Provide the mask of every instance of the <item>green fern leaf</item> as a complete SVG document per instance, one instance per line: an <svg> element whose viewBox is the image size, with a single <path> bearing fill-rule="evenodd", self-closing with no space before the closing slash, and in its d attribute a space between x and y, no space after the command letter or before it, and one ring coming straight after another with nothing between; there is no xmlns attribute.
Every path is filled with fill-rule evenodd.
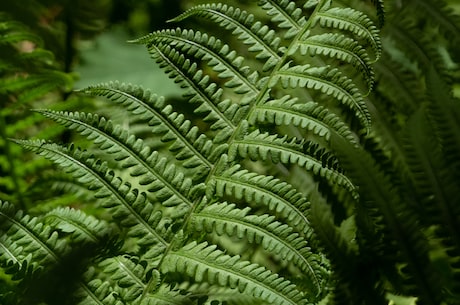
<svg viewBox="0 0 460 305"><path fill-rule="evenodd" d="M90 87L83 90L86 94L105 97L116 103L125 107L135 115L147 120L149 125L153 127L152 133L162 136L163 141L171 142L170 150L176 152L179 159L188 161L183 166L190 167L194 167L200 165L210 168L213 162L217 161L220 154L226 149L226 145L215 146L207 136L199 132L198 128L193 126L190 121L185 119L184 116L174 112L171 106L166 104L165 100L154 95L149 91L137 86L127 85L115 83L110 83Z"/></svg>
<svg viewBox="0 0 460 305"><path fill-rule="evenodd" d="M132 303L136 300L140 299L146 288L146 282L147 278L146 274L148 270L147 267L147 261L139 261L135 257L121 256L115 256L102 261L98 265L110 279L110 281L116 283L116 290L124 302Z"/></svg>
<svg viewBox="0 0 460 305"><path fill-rule="evenodd" d="M341 186L351 193L356 195L356 191L354 186L346 176L342 174L334 157L322 149L318 148L317 145L303 141L298 141L295 139L288 140L287 136L282 138L255 130L254 132L235 140L229 150L229 159L233 161L236 157L247 158L254 160L271 160L276 163L280 162L284 164L296 164L311 172L318 178L323 178L329 183Z"/></svg>
<svg viewBox="0 0 460 305"><path fill-rule="evenodd" d="M255 125L258 123L269 123L277 125L290 125L298 127L303 130L310 131L314 134L328 141L330 137L330 132L335 132L339 135L345 138L352 143L357 143L354 135L346 123L341 120L338 116L331 112L326 108L321 106L314 102L299 103L298 98L294 98L287 96L280 99L268 101L265 103L257 106L252 113L248 120L250 124Z"/></svg>
<svg viewBox="0 0 460 305"><path fill-rule="evenodd" d="M372 62L369 57L366 51L357 41L342 34L330 33L325 33L303 38L299 43L300 53L303 55L310 54L311 56L318 55L322 55L337 59L348 63L355 67L360 72L361 72L368 86L368 90L371 91L374 83L374 72L371 65Z"/></svg>
<svg viewBox="0 0 460 305"><path fill-rule="evenodd" d="M92 216L88 216L81 211L68 208L57 208L47 213L44 217L44 221L52 227L70 236L73 242L80 244L91 243L95 244L112 234L112 229L107 222L99 220Z"/></svg>
<svg viewBox="0 0 460 305"><path fill-rule="evenodd" d="M6 202L0 202L0 242L0 265L6 268L6 272L13 272L13 279L17 280L26 277L31 277L33 274L42 272L44 268L49 268L56 265L61 262L61 257L69 254L70 248L64 240L60 238L58 232L53 231L51 227L43 224L38 218L23 214L22 211L16 211L13 205Z"/></svg>
<svg viewBox="0 0 460 305"><path fill-rule="evenodd" d="M197 6L189 10L172 20L176 22L183 20L191 16L201 16L209 19L215 22L225 29L229 30L241 40L244 44L249 46L248 51L257 53L256 58L260 59L265 61L262 71L267 71L273 68L281 58L279 54L280 39L276 36L274 31L259 21L255 21L255 16L243 10L222 4L210 4Z"/></svg>
<svg viewBox="0 0 460 305"><path fill-rule="evenodd" d="M257 72L247 66L243 66L244 61L244 57L240 56L227 45L222 43L219 39L197 31L176 29L178 30L166 30L159 32L155 32L140 40L145 44L150 45L154 44L169 45L189 56L193 56L198 61L205 61L217 73L219 78L226 79L225 86L233 89L237 94L241 94L245 97L238 104L243 105L250 103L258 93L260 89L258 85L259 76Z"/></svg>
<svg viewBox="0 0 460 305"><path fill-rule="evenodd" d="M222 100L222 95L223 91L214 83L210 82L210 77L201 70L199 70L197 64L193 63L168 45L161 47L157 46L151 46L150 51L157 62L176 82L180 83L182 87L187 89L183 96L188 98L190 104L198 104L195 109L195 113L204 116L203 121L211 123L210 129L218 131L214 139L214 143L224 143L231 135L239 118L235 118L231 115L236 113L226 111L231 104L226 100Z"/></svg>
<svg viewBox="0 0 460 305"><path fill-rule="evenodd" d="M239 256L228 256L214 246L210 246L206 243L197 244L196 242L192 242L184 247L175 251L168 253L165 257L163 262L161 272L168 273L180 272L192 277L195 281L200 282L205 280L212 284L236 288L240 291L264 300L271 304L291 304L293 305L306 304L303 294L297 290L293 284L264 268L255 264L240 260Z"/></svg>
<svg viewBox="0 0 460 305"><path fill-rule="evenodd" d="M199 188L203 189L202 185L192 186L192 180L184 177L184 175L171 164L167 164L166 160L160 157L156 151L152 152L148 146L144 145L142 140L130 135L119 126L113 126L111 122L104 119L96 115L81 113L73 113L39 110L40 113L64 125L70 129L75 129L87 137L100 147L102 151L113 154L115 160L119 161L122 168L130 168L132 176L138 177L140 185L145 185L164 206L172 206L183 204L192 205L189 199L190 193L197 193Z"/></svg>
<svg viewBox="0 0 460 305"><path fill-rule="evenodd" d="M317 90L336 99L342 104L348 107L366 129L370 128L371 120L369 112L360 92L350 79L342 74L338 69L332 69L328 66L324 67L311 67L310 65L300 66L291 66L287 64L276 73L272 79L270 85L273 86L277 83L280 82L284 88L292 87L293 88L302 87Z"/></svg>
<svg viewBox="0 0 460 305"><path fill-rule="evenodd" d="M149 256L156 257L161 250L165 248L168 243L160 232L165 233L161 222L161 215L160 211L154 212L153 204L149 202L145 193L139 193L135 190L131 190L130 186L122 183L122 180L114 175L112 171L108 170L106 165L98 162L90 155L77 149L66 149L55 144L47 144L40 141L21 141L17 140L16 142L25 148L35 152L53 161L63 168L74 177L86 185L95 192L95 197L106 199L103 207L112 208L112 216L119 221L122 227L129 227L129 234L135 237L139 238L138 244L146 247L150 245ZM155 248L154 245L158 245L158 249Z"/></svg>
<svg viewBox="0 0 460 305"><path fill-rule="evenodd" d="M242 210L236 209L234 204L220 203L216 203L206 207L198 213L194 213L190 224L196 231L205 231L209 233L214 232L220 235L236 236L240 239L244 237L251 243L261 244L268 252L278 255L285 261L293 262L303 272L307 275L307 286L311 288L311 298L320 294L322 286L320 275L314 270L322 270L318 266L318 258L310 252L307 241L297 233L294 233L292 228L285 224L275 221L275 217L266 214L258 216L252 215L248 215L251 209L247 208Z"/></svg>
<svg viewBox="0 0 460 305"><path fill-rule="evenodd" d="M375 54L374 63L380 58L382 51L382 44L379 35L379 31L367 15L359 11L357 11L351 8L340 8L334 7L327 10L320 10L315 16L315 21L318 21L322 27L334 28L353 33L357 37L364 40L369 44L370 44Z"/></svg>
<svg viewBox="0 0 460 305"><path fill-rule="evenodd" d="M248 204L251 203L258 206L264 206L281 217L291 226L298 229L301 234L308 235L311 233L307 216L310 205L306 198L289 184L271 176L258 175L242 168L239 164L225 170L227 162L226 156L224 156L216 169L216 173L208 184L207 192L209 200L215 196L227 199L229 195L237 200L244 199Z"/></svg>
<svg viewBox="0 0 460 305"><path fill-rule="evenodd" d="M263 0L260 4L263 9L266 10L268 15L271 16L271 21L278 24L279 27L286 30L284 37L286 39L292 38L298 34L305 25L307 21L301 9L296 6L295 2L287 0Z"/></svg>

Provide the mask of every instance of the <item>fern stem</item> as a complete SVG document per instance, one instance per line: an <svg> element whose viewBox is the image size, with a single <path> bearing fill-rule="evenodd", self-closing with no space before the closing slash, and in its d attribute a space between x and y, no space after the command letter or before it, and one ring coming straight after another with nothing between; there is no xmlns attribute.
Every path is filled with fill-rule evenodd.
<svg viewBox="0 0 460 305"><path fill-rule="evenodd" d="M270 90L270 84L273 79L275 75L285 64L288 58L300 40L300 39L310 28L314 20L320 9L328 0L321 0L319 2L303 27L296 35L292 40L290 44L282 56L272 70L269 76L267 81L265 81L259 92L259 93L253 105L249 110L247 114L247 118L251 118L255 113L257 107L265 102ZM234 141L235 142L236 137L240 135L242 131L245 124L243 119L238 125L235 131L230 138L228 142L230 147Z"/></svg>

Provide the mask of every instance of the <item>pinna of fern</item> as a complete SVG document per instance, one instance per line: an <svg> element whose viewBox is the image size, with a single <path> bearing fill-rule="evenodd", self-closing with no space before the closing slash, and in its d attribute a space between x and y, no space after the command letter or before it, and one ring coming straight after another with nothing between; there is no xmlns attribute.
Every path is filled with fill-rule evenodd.
<svg viewBox="0 0 460 305"><path fill-rule="evenodd" d="M251 161L258 162L276 173L276 163L288 167L297 167L331 188L332 192L349 194L351 198L357 198L356 189L325 144L335 136L357 145L355 133L370 129L370 117L364 101L364 93L372 89L374 75L371 58L378 58L380 53L378 31L369 18L354 10L335 7L331 1L307 1L303 7L286 0L260 1L260 8L272 22L265 25L251 13L222 4L200 5L186 12L174 21L195 17L206 19L229 31L239 42L237 48L206 33L179 29L154 32L135 41L146 45L152 57L184 90L185 101L194 106L194 115L184 113L139 87L115 83L101 84L81 90L85 94L105 97L108 102L119 104L129 116L143 120L164 143L164 149L155 150L123 126L92 113L36 110L43 115L91 140L97 149L85 150L72 145L68 147L39 140L13 140L18 144L54 162L94 193L121 232L122 244L115 254L109 252L105 257L89 259L72 296L81 304L152 304L211 303L215 300L237 304L255 299L264 303L294 305L320 302L328 293L330 270L315 242L309 219L309 193L273 176L254 170ZM283 125L292 125L293 129L283 133ZM202 286L209 288L203 296ZM248 54L253 57L249 65ZM379 8L381 2L373 1Z"/></svg>

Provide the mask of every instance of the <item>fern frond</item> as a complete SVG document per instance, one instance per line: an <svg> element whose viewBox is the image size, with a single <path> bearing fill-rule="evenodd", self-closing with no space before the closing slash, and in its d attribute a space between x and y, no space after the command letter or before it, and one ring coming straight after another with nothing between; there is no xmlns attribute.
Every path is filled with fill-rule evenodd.
<svg viewBox="0 0 460 305"><path fill-rule="evenodd" d="M228 169L224 169L228 159L224 156L219 164L215 174L208 184L207 193L210 199L216 196L222 199L226 199L230 196L238 200L244 199L248 203L252 203L257 206L263 206L277 215L282 218L291 226L298 229L301 234L308 235L311 233L307 216L310 205L306 198L289 184L271 176L258 175L242 168L239 164Z"/></svg>
<svg viewBox="0 0 460 305"><path fill-rule="evenodd" d="M19 145L52 161L92 192L120 231L124 243L116 254L104 252L78 262L87 264L80 284L73 288L80 305L244 304L255 300L252 304L297 305L323 302L329 291L329 265L324 256L316 251L315 235L309 223L310 211L309 192L318 183L338 197L343 196L358 201L358 190L344 173L333 151L327 147L337 136L354 148L358 142L354 130L356 121L369 130L371 117L357 85L365 82L372 89L374 76L367 50L379 56L381 46L376 30L369 18L353 10L333 10L331 1L260 0L260 16L222 3L196 6L173 20L177 22L195 16L207 19L228 31L234 39L228 44L205 32L181 29L158 31L133 41L145 45L154 61L182 88L187 107L171 104L139 87L121 84L102 84L81 90L86 94L104 97L131 112L125 122L145 123L142 132L151 127L154 139L141 139L108 119L92 113L36 110L41 114L89 139L98 151L94 155L81 149L36 141L13 140ZM99 221L70 210L54 210L42 219L70 244L96 242L107 234ZM7 266L16 266L17 262L8 259ZM161 148L147 146L150 140ZM280 178L292 169L295 174ZM339 67L343 62L347 67L341 72ZM89 227L100 232L85 231ZM353 76L344 76L350 69ZM363 75L363 81L353 67ZM191 107L195 113L186 113ZM229 244L238 239L237 245Z"/></svg>
<svg viewBox="0 0 460 305"><path fill-rule="evenodd" d="M162 141L167 142L171 142L169 149L174 152L179 159L186 159L184 167L193 167L201 165L210 169L212 163L217 162L220 154L226 149L224 145L217 146L205 135L199 132L198 128L196 127L182 115L174 111L172 107L166 104L165 100L138 86L128 85L116 83L109 83L89 87L81 91L89 95L105 97L111 101L122 105L134 114L148 121L149 126L152 126L152 132L161 136Z"/></svg>
<svg viewBox="0 0 460 305"><path fill-rule="evenodd" d="M22 141L16 140L15 142L25 148L35 152L56 163L78 180L87 185L95 193L95 197L105 199L104 203L104 207L111 208L113 217L119 222L121 226L128 228L129 235L139 238L138 244L145 247L150 246L149 255L156 256L168 245L168 241L158 232L163 232L161 220L162 219L161 212L155 210L153 204L149 202L145 193L139 193L135 190L131 190L130 185L124 184L120 178L116 177L112 171L108 170L106 165L95 160L91 155L78 149L67 149L55 144L47 144L40 141ZM158 250L153 246L158 245Z"/></svg>
<svg viewBox="0 0 460 305"><path fill-rule="evenodd" d="M82 134L99 146L102 151L112 155L115 160L118 161L121 167L131 169L131 175L139 178L139 184L144 185L155 197L163 206L174 206L182 204L192 205L189 199L190 193L196 193L197 189L201 187L203 189L202 185L192 187L193 182L172 164L167 164L166 158L161 158L157 152L152 150L139 139L129 133L120 126L113 126L112 122L96 115L81 113L55 112L56 111L36 110L44 115L64 125L70 129L74 129Z"/></svg>
<svg viewBox="0 0 460 305"><path fill-rule="evenodd" d="M372 209L377 209L382 216L391 235L397 243L400 253L399 260L403 262L408 270L404 273L408 286L409 293L414 293L430 304L437 304L441 296L441 289L439 285L438 275L430 264L428 254L428 244L417 225L417 221L414 214L402 202L400 195L390 181L377 166L371 156L362 149L353 147L342 139L337 137L332 143L334 149L338 154L341 164L353 181L361 191L360 205L371 213L376 213Z"/></svg>
<svg viewBox="0 0 460 305"><path fill-rule="evenodd" d="M147 45L159 44L172 46L187 55L192 56L198 60L206 62L214 71L218 73L218 77L225 80L225 86L233 89L235 93L242 94L244 98L238 102L238 105L244 105L250 103L260 90L258 73L248 66L243 66L244 61L244 57L240 56L226 44L214 37L198 31L177 29L175 30L164 30L160 32L155 32L140 40Z"/></svg>
<svg viewBox="0 0 460 305"><path fill-rule="evenodd" d="M229 150L229 159L233 161L236 157L247 158L254 160L271 160L276 163L280 162L284 164L297 164L313 174L318 178L323 178L329 183L341 186L351 193L355 193L355 188L346 176L342 174L336 159L329 153L315 144L294 139L289 140L286 136L282 138L255 130L251 133L235 140Z"/></svg>
<svg viewBox="0 0 460 305"><path fill-rule="evenodd" d="M334 28L353 33L357 38L364 39L372 48L375 55L374 62L378 61L382 52L382 44L380 40L379 31L377 28L367 15L351 8L342 8L334 7L326 10L321 10L316 13L315 17L322 27Z"/></svg>
<svg viewBox="0 0 460 305"><path fill-rule="evenodd" d="M275 32L259 21L255 21L255 16L243 10L222 4L209 4L207 5L199 5L189 10L172 20L176 22L183 20L192 16L198 16L207 18L215 22L220 26L228 30L246 45L248 45L248 51L256 53L256 58L265 61L262 71L267 71L273 68L281 58L279 54L280 50L280 38L276 36Z"/></svg>
<svg viewBox="0 0 460 305"><path fill-rule="evenodd" d="M302 11L302 9L296 6L295 2L288 0L264 0L259 3L263 9L267 11L267 15L271 16L271 21L278 24L279 27L286 30L284 37L285 39L289 39L297 35L301 30L307 21Z"/></svg>
<svg viewBox="0 0 460 305"><path fill-rule="evenodd" d="M266 301L271 304L287 304L298 305L307 303L302 293L296 289L294 285L288 281L261 266L245 261L241 261L239 256L230 256L217 249L214 245L209 246L206 242L199 244L192 242L182 248L168 253L165 257L161 266L161 271L165 273L170 273L179 272L185 274L200 283L205 280L211 284L238 289L239 291Z"/></svg>
<svg viewBox="0 0 460 305"><path fill-rule="evenodd" d="M330 132L335 132L339 135L345 138L352 143L357 143L354 135L346 123L336 115L317 103L313 102L300 103L297 98L293 98L289 96L285 96L279 99L269 101L256 107L248 119L249 123L255 125L258 123L268 123L278 125L290 125L298 127L305 131L309 131L329 142Z"/></svg>
<svg viewBox="0 0 460 305"><path fill-rule="evenodd" d="M219 235L237 236L239 238L245 238L251 243L261 244L263 248L270 253L278 256L286 262L293 262L306 276L308 282L307 286L311 288L311 297L319 295L322 289L321 276L317 271L321 270L318 266L318 259L310 250L307 240L297 233L293 232L292 228L285 224L275 221L275 217L266 214L258 216L253 215L249 215L250 208L246 208L242 210L236 208L234 204L220 203L216 203L206 207L199 212L193 214L190 224L194 230L200 231L204 231L209 233L213 232Z"/></svg>
<svg viewBox="0 0 460 305"><path fill-rule="evenodd" d="M273 86L279 82L285 88L290 88L305 87L309 89L317 90L334 98L340 103L348 107L360 122L364 128L369 129L371 119L362 95L352 81L341 73L338 69L327 67L313 67L309 65L301 66L291 66L288 64L279 70L272 79L270 85Z"/></svg>
<svg viewBox="0 0 460 305"><path fill-rule="evenodd" d="M299 48L302 55L310 54L311 56L318 55L323 55L343 61L350 64L358 70L363 76L367 84L369 92L372 90L374 83L374 72L372 66L372 62L367 52L357 41L342 34L334 33L325 33L307 37L299 41Z"/></svg>
<svg viewBox="0 0 460 305"><path fill-rule="evenodd" d="M0 266L7 267L7 271L13 272L15 280L25 277L29 277L34 273L39 273L44 269L59 263L60 257L68 254L70 249L66 243L60 238L58 232L52 230L51 226L46 226L35 217L23 214L22 211L16 211L13 205L7 202L0 202L0 231L1 235L0 258Z"/></svg>
<svg viewBox="0 0 460 305"><path fill-rule="evenodd" d="M222 100L222 96L223 90L214 83L210 81L210 77L198 68L197 64L187 59L177 51L168 45L160 46L153 45L149 50L156 61L175 81L181 84L181 87L187 89L184 95L190 104L198 104L194 112L204 117L202 121L211 123L210 129L218 131L213 142L218 143L222 143L226 141L234 130L240 118L235 116L236 112L229 112L227 111L231 104L228 100Z"/></svg>
<svg viewBox="0 0 460 305"><path fill-rule="evenodd" d="M112 228L107 222L99 220L92 216L87 215L81 211L69 208L57 208L47 213L44 217L44 222L63 233L70 236L71 240L75 243L81 244L90 243L97 243L112 234Z"/></svg>

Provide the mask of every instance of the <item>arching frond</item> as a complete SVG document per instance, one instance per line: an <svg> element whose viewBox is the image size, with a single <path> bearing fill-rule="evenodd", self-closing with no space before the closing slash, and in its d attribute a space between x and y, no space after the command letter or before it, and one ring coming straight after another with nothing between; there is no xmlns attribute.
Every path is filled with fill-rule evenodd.
<svg viewBox="0 0 460 305"><path fill-rule="evenodd" d="M206 207L198 213L193 213L191 224L193 228L198 231L212 232L221 235L236 236L239 238L246 238L251 243L261 244L264 248L273 255L281 257L284 261L293 262L303 272L307 275L308 287L311 287L311 298L320 294L322 288L321 277L318 271L322 270L318 266L318 259L310 250L307 240L297 233L293 232L292 228L285 224L275 221L275 217L266 214L258 216L248 214L251 208L246 208L242 210L236 209L234 204L220 203L216 203Z"/></svg>
<svg viewBox="0 0 460 305"><path fill-rule="evenodd" d="M257 106L248 121L254 125L258 123L268 123L278 125L292 125L300 128L305 131L310 131L315 134L328 141L330 137L330 132L335 132L339 135L342 136L352 143L357 142L348 125L339 117L327 109L314 102L300 103L298 98L293 98L289 96L285 96L279 99L268 101L265 103Z"/></svg>
<svg viewBox="0 0 460 305"><path fill-rule="evenodd" d="M303 141L299 141L294 138L289 140L286 136L282 138L266 133L261 133L257 130L236 140L235 140L229 151L229 159L232 160L237 157L245 158L249 158L253 160L271 160L276 163L280 162L284 164L297 164L313 174L319 179L324 178L326 182L341 186L350 192L355 194L355 188L346 176L342 174L335 157L315 144Z"/></svg>
<svg viewBox="0 0 460 305"><path fill-rule="evenodd" d="M244 62L244 57L239 55L226 44L214 37L198 31L177 29L175 30L166 30L153 33L141 39L144 44L149 45L159 44L172 46L183 53L205 62L217 73L219 78L225 79L225 86L233 89L235 93L244 95L244 99L238 101L238 105L244 105L251 102L260 89L258 72L248 66L243 66Z"/></svg>
<svg viewBox="0 0 460 305"><path fill-rule="evenodd" d="M342 34L332 33L327 33L323 34L320 34L307 37L299 42L300 53L303 55L310 54L311 56L318 55L322 55L337 59L348 63L357 69L363 76L368 86L369 92L373 88L374 82L374 73L369 56L364 48L356 41Z"/></svg>
<svg viewBox="0 0 460 305"><path fill-rule="evenodd" d="M108 170L106 164L99 162L87 153L78 149L67 149L55 144L47 144L40 141L17 141L18 144L51 160L63 168L74 177L86 185L94 191L96 198L105 198L104 207L112 209L113 217L119 221L122 226L129 228L129 234L135 237L139 238L138 244L144 246L151 246L149 256L156 256L168 243L161 227L161 213L155 210L153 204L148 201L145 193L139 193L135 190L131 190L130 185L124 184L120 178L116 177L112 171ZM152 246L158 245L159 250Z"/></svg>
<svg viewBox="0 0 460 305"><path fill-rule="evenodd" d="M102 97L125 109L125 121L142 127L142 136L95 113L40 110L36 112L87 138L92 147L88 150L40 141L13 140L19 145L52 161L97 197L94 206L107 223L72 209L56 209L43 216L42 221L69 246L101 243L103 250L76 261L81 265L75 287L69 288L70 301L83 305L111 305L256 304L297 305L326 302L334 282L330 281L331 266L318 247L320 241L310 225L310 192L317 187L337 201L338 220L348 217L360 200L360 191L351 181L352 174L344 173L335 152L335 139L339 138L353 149L360 146L361 129L370 130L370 113L359 89L365 82L370 89L375 81L369 53L378 58L381 51L379 32L368 16L341 2L319 1L262 0L258 2L259 10L245 10L225 4L203 4L190 9L172 21L181 22L193 16L209 21L199 31L179 28L154 32L131 42L145 45L152 58L183 90L183 104L161 98L138 86L115 83L102 84L79 90L86 95ZM325 226L323 237L328 247L339 241L339 250L346 250L349 258L362 253L345 245L332 220L317 215L312 215L318 228ZM20 263L20 247L1 234L4 224L0 226L0 252L0 257L11 271L27 270ZM225 40L206 27L213 24L234 38ZM413 245L411 237L404 235L397 240ZM350 268L366 266L353 259ZM112 241L112 226L121 240ZM371 279L365 288L378 287ZM388 207L379 220L392 212ZM374 0L376 7L381 8L382 2Z"/></svg>
<svg viewBox="0 0 460 305"><path fill-rule="evenodd" d="M273 30L259 21L255 21L255 16L243 10L222 4L210 4L206 5L196 6L172 20L177 22L194 15L205 17L217 23L222 27L230 31L235 35L245 44L249 46L248 51L257 53L256 58L266 61L262 70L267 71L274 67L281 58L279 54L280 44L280 39Z"/></svg>
<svg viewBox="0 0 460 305"><path fill-rule="evenodd" d="M258 175L242 168L238 165L225 169L227 159L225 155L219 164L215 175L208 185L207 193L209 198L216 196L225 200L229 196L233 197L238 200L244 199L247 202L259 206L264 206L284 219L289 224L303 234L308 235L310 232L309 222L307 218L308 212L310 205L306 198L289 184L271 176Z"/></svg>
<svg viewBox="0 0 460 305"><path fill-rule="evenodd" d="M192 242L184 247L172 252L165 256L162 266L162 272L168 273L181 272L199 282L206 280L212 284L234 288L238 290L266 301L271 304L291 304L293 305L306 304L307 302L302 293L296 290L295 286L290 282L262 267L246 261L241 261L239 257L226 255L214 246L210 246L206 243L197 244L196 242Z"/></svg>
<svg viewBox="0 0 460 305"><path fill-rule="evenodd" d="M170 150L177 153L177 157L182 160L185 159L189 160L184 164L187 167L199 166L197 164L202 164L207 167L211 166L210 162L216 162L220 152L226 147L224 146L215 147L209 138L203 134L188 120L182 115L174 111L172 107L166 104L165 100L138 86L128 85L116 83L109 83L89 87L83 90L86 94L105 97L112 101L125 107L134 114L148 121L149 126L152 126L152 132L162 136L161 139L166 142L172 142Z"/></svg>
<svg viewBox="0 0 460 305"><path fill-rule="evenodd" d="M336 69L332 69L328 67L313 67L309 65L301 66L292 66L286 65L279 70L272 80L272 86L279 82L285 88L305 87L311 89L317 90L334 98L340 103L348 107L354 114L365 129L370 129L370 115L360 92L349 78L343 75Z"/></svg>
<svg viewBox="0 0 460 305"><path fill-rule="evenodd" d="M351 8L342 8L335 7L328 9L319 11L315 16L321 25L321 26L331 28L338 29L352 33L358 38L363 39L371 46L375 55L375 61L379 60L382 50L382 44L379 35L379 31L377 28L367 15Z"/></svg>

